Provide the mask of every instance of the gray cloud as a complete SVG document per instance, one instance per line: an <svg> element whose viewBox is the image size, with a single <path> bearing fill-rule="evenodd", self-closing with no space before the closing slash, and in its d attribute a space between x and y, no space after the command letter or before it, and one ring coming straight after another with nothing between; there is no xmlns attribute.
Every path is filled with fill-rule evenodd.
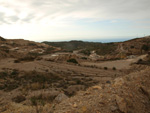
<svg viewBox="0 0 150 113"><path fill-rule="evenodd" d="M5 14L1 12L0 13L0 22L5 22L4 18L5 16Z"/></svg>
<svg viewBox="0 0 150 113"><path fill-rule="evenodd" d="M16 22L20 19L16 16L10 16L9 19L11 22Z"/></svg>
<svg viewBox="0 0 150 113"><path fill-rule="evenodd" d="M4 1L6 2L0 2L1 6L2 7L7 10L2 10L0 14L0 23L8 23L21 22L25 22L27 23L33 21L39 21L43 19L55 20L64 20L62 21L69 20L90 19L94 21L106 20L121 19L134 21L146 19L150 19L150 14L149 16L150 8L149 6L150 2L149 0L26 0L25 2L18 0L12 0L12 3L8 0ZM9 11L13 11L13 13L9 15ZM19 15L23 15L23 17L21 16Z"/></svg>
<svg viewBox="0 0 150 113"><path fill-rule="evenodd" d="M5 17L5 13L1 12L0 13L0 24L6 23L9 24L9 21L8 23Z"/></svg>

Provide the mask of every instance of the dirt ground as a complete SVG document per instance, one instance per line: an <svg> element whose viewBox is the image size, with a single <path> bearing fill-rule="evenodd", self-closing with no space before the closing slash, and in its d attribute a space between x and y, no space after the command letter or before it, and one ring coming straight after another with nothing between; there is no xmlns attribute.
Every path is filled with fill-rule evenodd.
<svg viewBox="0 0 150 113"><path fill-rule="evenodd" d="M87 89L87 88L95 85L99 83L104 83L109 82L115 78L119 76L122 76L123 74L124 73L119 70L115 70L109 69L105 70L100 68L94 67L81 66L81 65L69 63L63 62L65 63L59 62L54 62L42 60L27 61L23 61L18 63L13 62L17 59L9 58L1 60L0 61L0 68L1 72L7 76L9 76L4 73L11 71L17 70L19 74L17 78L11 78L11 74L9 78L5 77L3 79L1 75L0 81L1 81L0 87L4 87L5 84L6 90L0 90L0 96L2 111L5 110L2 106L8 107L5 105L9 105L10 102L12 104L10 105L15 105L19 103L14 103L13 98L17 97L18 96L23 95L26 99L25 101L20 103L22 107L23 104L27 105L31 105L30 98L34 96L45 95L50 95L57 94L57 95L62 92L63 92L68 96L76 94L79 91L83 91ZM49 74L56 75L61 79L57 81L50 84L45 83L43 86L47 88L42 89L40 84L36 82L34 83L31 82L34 77L28 80L24 80L23 78L25 78L31 75L32 76L30 73L47 75ZM10 90L12 84L12 86L17 85L21 85L16 88L17 89Z"/></svg>
<svg viewBox="0 0 150 113"><path fill-rule="evenodd" d="M69 63L63 61L61 62L47 61L43 59L39 60L27 61L22 61L18 63L13 62L17 59L9 58L6 59L0 60L0 66L1 74L5 74L8 78L4 76L0 76L0 87L5 85L6 89L0 91L0 112L5 113L16 113L20 112L25 113L31 112L32 113L37 113L37 109L42 113L104 113L108 113L112 112L119 113L123 112L126 113L128 111L132 113L139 113L135 109L136 107L133 102L134 101L137 105L140 112L144 111L147 113L149 104L146 96L150 94L146 91L142 89L144 87L149 88L149 84L148 80L149 76L149 68L142 66L131 66L131 64L139 59L131 59L114 61L98 62L79 62L79 64L75 64ZM40 98L44 99L44 105L38 104L37 106L32 104L32 97ZM16 70L19 74L14 76L12 79L12 73L8 76L6 72L12 71ZM17 88L9 90L6 88L18 84ZM43 81L47 81L44 84L40 82L41 78L43 80L43 76L49 77ZM51 76L57 77L59 79L55 81L51 81ZM53 100L51 102L47 102L47 100L52 99L51 95L55 95ZM62 101L55 103L56 97ZM19 97L19 102L16 102L16 97ZM143 74L145 78L141 78ZM113 66L117 69L112 69ZM104 68L102 67L107 67L108 69ZM41 77L39 79L35 77ZM20 102L20 98L23 99ZM125 72L129 71L128 74ZM141 102L144 98L143 103ZM130 101L131 97L133 99ZM8 83L10 86L8 87ZM137 96L133 96L137 94ZM58 97L58 95L62 95ZM138 85L138 87L135 86Z"/></svg>
<svg viewBox="0 0 150 113"><path fill-rule="evenodd" d="M120 60L116 61L107 61L98 63L88 62L81 62L81 65L91 66L91 65L99 67L103 67L101 68L106 67L112 69L114 67L117 69L129 69L130 68L130 64L133 62L130 60Z"/></svg>
<svg viewBox="0 0 150 113"><path fill-rule="evenodd" d="M37 61L28 62L14 63L14 60L16 59L4 59L0 61L0 67L1 71L3 69L11 68L9 69L16 69L22 71L33 71L35 70L39 72L43 72L47 71L52 72L62 72L60 71L68 72L72 71L78 74L84 74L92 76L93 75L95 76L96 75L100 77L113 77L113 75L122 73L118 70L115 70L115 71L111 69L105 70L100 68L94 67L79 66L79 65L64 63L52 62L43 60ZM97 65L99 65L98 62Z"/></svg>
<svg viewBox="0 0 150 113"><path fill-rule="evenodd" d="M82 62L79 64L86 66L95 66L104 68L105 67L112 69L114 67L117 69L130 69L131 68L131 64L132 64L136 62L140 59L142 59L147 55L142 55L131 59L119 60L111 61L107 61L101 62L103 61L99 62Z"/></svg>

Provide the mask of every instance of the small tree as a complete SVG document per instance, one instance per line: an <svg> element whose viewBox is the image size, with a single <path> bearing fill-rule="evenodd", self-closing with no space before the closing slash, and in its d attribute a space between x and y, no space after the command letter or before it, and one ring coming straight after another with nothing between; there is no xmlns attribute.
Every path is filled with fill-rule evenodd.
<svg viewBox="0 0 150 113"><path fill-rule="evenodd" d="M149 47L148 46L144 44L141 49L145 51L148 51L149 49Z"/></svg>

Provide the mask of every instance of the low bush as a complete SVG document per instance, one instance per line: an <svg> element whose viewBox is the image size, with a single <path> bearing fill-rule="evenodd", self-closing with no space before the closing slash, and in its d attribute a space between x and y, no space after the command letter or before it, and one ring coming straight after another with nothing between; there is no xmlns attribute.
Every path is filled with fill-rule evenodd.
<svg viewBox="0 0 150 113"><path fill-rule="evenodd" d="M20 61L18 60L14 60L14 63L20 63Z"/></svg>
<svg viewBox="0 0 150 113"><path fill-rule="evenodd" d="M109 68L105 67L104 66L104 70L107 70Z"/></svg>
<svg viewBox="0 0 150 113"><path fill-rule="evenodd" d="M17 59L17 60L14 61L14 63L20 63L22 61L34 61L35 60L37 56L28 55L23 57Z"/></svg>
<svg viewBox="0 0 150 113"><path fill-rule="evenodd" d="M8 91L6 92L11 91L19 87L20 84L16 83L18 82L11 82L13 83L9 82L5 84L5 88L4 91Z"/></svg>
<svg viewBox="0 0 150 113"><path fill-rule="evenodd" d="M11 74L12 75L18 75L19 74L18 70L14 69L13 70Z"/></svg>
<svg viewBox="0 0 150 113"><path fill-rule="evenodd" d="M30 100L32 105L34 106L39 105L43 105L44 106L46 102L51 102L49 103L53 102L56 97L56 95L43 96L45 95L41 94L39 94L41 95L31 97Z"/></svg>
<svg viewBox="0 0 150 113"><path fill-rule="evenodd" d="M88 55L88 57L91 53L91 51L87 49L85 50L80 51L80 53L85 54L83 55Z"/></svg>
<svg viewBox="0 0 150 113"><path fill-rule="evenodd" d="M111 68L114 70L116 70L116 67Z"/></svg>
<svg viewBox="0 0 150 113"><path fill-rule="evenodd" d="M32 83L30 86L31 91L32 90L36 90L43 89L43 83L42 85L39 83Z"/></svg>
<svg viewBox="0 0 150 113"><path fill-rule="evenodd" d="M78 64L77 60L75 59L70 59L66 61L69 62L73 63Z"/></svg>
<svg viewBox="0 0 150 113"><path fill-rule="evenodd" d="M26 100L25 96L21 95L17 95L19 96L14 97L12 100L17 103L18 103L22 102Z"/></svg>
<svg viewBox="0 0 150 113"><path fill-rule="evenodd" d="M87 60L87 57L83 57L80 59Z"/></svg>

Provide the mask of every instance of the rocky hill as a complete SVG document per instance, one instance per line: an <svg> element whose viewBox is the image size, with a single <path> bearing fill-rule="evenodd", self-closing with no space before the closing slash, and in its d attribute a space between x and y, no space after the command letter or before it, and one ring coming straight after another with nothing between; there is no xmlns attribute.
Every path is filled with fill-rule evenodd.
<svg viewBox="0 0 150 113"><path fill-rule="evenodd" d="M11 39L11 40L0 37L0 108L0 113L149 113L150 111L150 70L150 66L149 37L145 37L117 43L104 43L106 44L99 43L81 42L83 41L76 42L76 41L60 43L54 43L54 45L50 45L19 39ZM67 50L73 43L73 48ZM103 54L99 54L103 51ZM71 45L67 45L71 43Z"/></svg>
<svg viewBox="0 0 150 113"><path fill-rule="evenodd" d="M80 53L88 56L92 55L93 51L94 53L96 55L92 57L97 57L97 60L111 60L120 59L131 58L138 55L147 54L150 49L150 36L146 36L146 37L137 38L123 42L113 43L103 43L87 42L79 41L61 42L43 42L43 43L56 47L60 47L61 49L61 51L70 52L77 50L80 50ZM99 57L95 56L97 55L99 55Z"/></svg>
<svg viewBox="0 0 150 113"><path fill-rule="evenodd" d="M130 40L120 43L118 43L118 46L117 51L120 52L126 53L128 55L139 55L147 53L150 49L150 36L145 36L147 37L138 38Z"/></svg>
<svg viewBox="0 0 150 113"><path fill-rule="evenodd" d="M7 58L14 57L14 58L23 56L28 55L34 54L38 55L46 53L51 53L52 51L56 51L54 50L58 48L56 48L48 45L47 44L35 42L22 39L6 39L2 37L0 37L0 58Z"/></svg>
<svg viewBox="0 0 150 113"><path fill-rule="evenodd" d="M67 113L71 112L78 113L78 112L85 113L131 113L149 113L150 109L150 84L149 80L150 78L149 67L145 67L145 69L134 72L127 75L123 77L119 77L115 79L109 83L104 84L100 84L96 86L90 88L84 92L80 92L76 96L66 100L58 105L56 105L54 109L51 109L57 113L67 112Z"/></svg>

